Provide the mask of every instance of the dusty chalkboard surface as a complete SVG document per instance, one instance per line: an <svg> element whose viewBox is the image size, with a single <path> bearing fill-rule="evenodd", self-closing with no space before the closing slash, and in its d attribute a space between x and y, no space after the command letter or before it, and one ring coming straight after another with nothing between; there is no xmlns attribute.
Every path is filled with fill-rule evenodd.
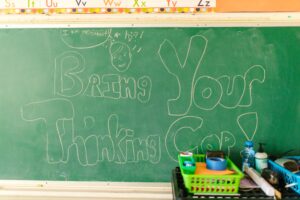
<svg viewBox="0 0 300 200"><path fill-rule="evenodd" d="M239 165L239 155L245 140L253 140L257 147L258 142L267 142L266 151L271 154L278 154L294 148L294 154L299 154L300 128L300 89L300 28L296 27L271 28L107 28L75 29L0 29L0 136L0 179L7 179L131 181L170 181L170 171L177 165L176 160L178 152L187 150L202 154L207 150L223 150Z"/></svg>

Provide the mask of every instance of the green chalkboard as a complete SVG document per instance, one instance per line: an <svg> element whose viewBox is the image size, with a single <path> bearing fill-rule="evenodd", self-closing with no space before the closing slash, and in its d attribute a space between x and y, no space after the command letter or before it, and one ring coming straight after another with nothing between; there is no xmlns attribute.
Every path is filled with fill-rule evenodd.
<svg viewBox="0 0 300 200"><path fill-rule="evenodd" d="M45 29L0 29L0 179L62 180L89 181L169 181L171 169L178 165L176 159L178 152L187 150L202 154L208 150L224 150L240 167L240 154L245 140L253 140L257 149L258 142L266 143L266 151L270 154L278 154L294 148L294 154L300 154L300 27L295 27L270 28L105 28L75 29L67 28Z"/></svg>

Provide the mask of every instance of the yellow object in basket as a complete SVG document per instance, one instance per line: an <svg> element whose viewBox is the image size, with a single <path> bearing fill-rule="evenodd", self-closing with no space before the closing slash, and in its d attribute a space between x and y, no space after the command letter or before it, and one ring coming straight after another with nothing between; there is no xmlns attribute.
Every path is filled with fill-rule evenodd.
<svg viewBox="0 0 300 200"><path fill-rule="evenodd" d="M206 163L202 162L196 162L196 167L195 174L202 175L228 175L236 173L234 172L236 171L228 170L228 169L220 171L214 170L210 170L206 168Z"/></svg>

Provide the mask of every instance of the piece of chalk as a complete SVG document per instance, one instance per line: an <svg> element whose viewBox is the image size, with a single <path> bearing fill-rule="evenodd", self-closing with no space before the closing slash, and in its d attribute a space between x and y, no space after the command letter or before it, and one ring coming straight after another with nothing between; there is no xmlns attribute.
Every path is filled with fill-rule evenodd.
<svg viewBox="0 0 300 200"><path fill-rule="evenodd" d="M293 183L285 185L285 189L286 188L292 187L299 184L297 183Z"/></svg>

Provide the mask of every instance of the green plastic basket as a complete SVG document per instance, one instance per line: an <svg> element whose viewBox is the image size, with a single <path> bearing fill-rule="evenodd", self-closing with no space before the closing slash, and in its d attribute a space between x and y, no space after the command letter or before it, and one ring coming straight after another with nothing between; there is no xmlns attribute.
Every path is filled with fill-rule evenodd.
<svg viewBox="0 0 300 200"><path fill-rule="evenodd" d="M190 174L186 173L186 169L183 164L185 157L181 157L180 154L178 157L181 173L183 177L185 186L190 193L213 194L227 195L239 193L238 192L240 181L244 175L234 163L228 158L226 158L227 162L227 169L233 170L237 173L229 175L210 175L194 174ZM205 162L205 155L197 154L192 156L196 162Z"/></svg>

